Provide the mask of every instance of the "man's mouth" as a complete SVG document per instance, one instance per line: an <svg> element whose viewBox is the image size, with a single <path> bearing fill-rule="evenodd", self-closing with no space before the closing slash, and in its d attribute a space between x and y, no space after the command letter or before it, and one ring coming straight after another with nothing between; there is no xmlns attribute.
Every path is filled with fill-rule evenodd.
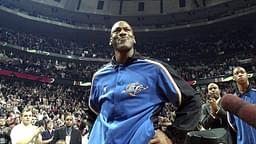
<svg viewBox="0 0 256 144"><path fill-rule="evenodd" d="M119 41L124 41L128 39L127 37L123 37L125 38L120 38Z"/></svg>
<svg viewBox="0 0 256 144"><path fill-rule="evenodd" d="M243 80L243 77L238 77L238 80Z"/></svg>

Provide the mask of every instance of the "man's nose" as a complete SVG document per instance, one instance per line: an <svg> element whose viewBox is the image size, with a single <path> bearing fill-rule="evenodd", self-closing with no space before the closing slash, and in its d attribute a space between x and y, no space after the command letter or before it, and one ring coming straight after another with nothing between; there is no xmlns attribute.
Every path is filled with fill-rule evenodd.
<svg viewBox="0 0 256 144"><path fill-rule="evenodd" d="M125 36L127 34L126 31L125 31L122 29L119 34L121 36Z"/></svg>

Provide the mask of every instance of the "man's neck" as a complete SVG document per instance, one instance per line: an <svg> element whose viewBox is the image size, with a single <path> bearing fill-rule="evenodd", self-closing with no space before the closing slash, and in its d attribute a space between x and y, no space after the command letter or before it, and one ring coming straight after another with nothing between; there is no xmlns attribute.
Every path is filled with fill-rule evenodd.
<svg viewBox="0 0 256 144"><path fill-rule="evenodd" d="M32 126L32 124L26 124L22 122L23 125L27 127Z"/></svg>
<svg viewBox="0 0 256 144"><path fill-rule="evenodd" d="M133 56L134 52L134 49L133 48L131 49L127 52L119 51L115 51L115 55L116 61L118 64L125 64L127 62L128 58Z"/></svg>
<svg viewBox="0 0 256 144"><path fill-rule="evenodd" d="M246 83L242 84L237 84L238 89L241 94L243 94L248 90L249 84L250 83Z"/></svg>

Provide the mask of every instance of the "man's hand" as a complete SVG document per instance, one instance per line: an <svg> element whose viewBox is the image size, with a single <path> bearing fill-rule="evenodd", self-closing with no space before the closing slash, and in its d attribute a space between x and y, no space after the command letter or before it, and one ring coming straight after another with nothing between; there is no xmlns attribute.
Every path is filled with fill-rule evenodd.
<svg viewBox="0 0 256 144"><path fill-rule="evenodd" d="M212 114L215 116L217 111L218 111L219 108L218 107L216 100L213 98L211 98L209 102L211 107Z"/></svg>
<svg viewBox="0 0 256 144"><path fill-rule="evenodd" d="M45 130L43 126L39 127L36 129L35 135L37 135L44 131Z"/></svg>
<svg viewBox="0 0 256 144"><path fill-rule="evenodd" d="M159 125L164 127L168 127L168 126L172 125L172 122L166 117L159 116L158 119L159 117Z"/></svg>
<svg viewBox="0 0 256 144"><path fill-rule="evenodd" d="M172 141L168 138L166 134L161 131L162 130L157 129L155 132L155 134L153 138L149 141L149 144L172 144Z"/></svg>

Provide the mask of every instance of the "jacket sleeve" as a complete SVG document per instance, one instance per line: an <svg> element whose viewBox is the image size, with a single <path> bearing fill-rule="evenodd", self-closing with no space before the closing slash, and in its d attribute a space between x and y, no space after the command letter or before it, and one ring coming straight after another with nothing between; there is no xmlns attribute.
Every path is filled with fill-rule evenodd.
<svg viewBox="0 0 256 144"><path fill-rule="evenodd" d="M218 112L215 114L222 119L222 120L226 122L224 123L227 123L227 114L225 110L220 106L220 108Z"/></svg>
<svg viewBox="0 0 256 144"><path fill-rule="evenodd" d="M60 128L57 128L54 132L53 140L49 143L51 144L54 144L60 139L59 134Z"/></svg>
<svg viewBox="0 0 256 144"><path fill-rule="evenodd" d="M181 100L180 104L177 108L176 113L176 117L172 125L167 127L166 132L166 133L175 143L179 143L179 141L184 141L186 135L188 131L194 130L197 128L199 121L200 117L201 109L200 97L194 90L186 81L176 74L176 72L171 68L167 65L166 67L177 85L180 90L181 94Z"/></svg>
<svg viewBox="0 0 256 144"><path fill-rule="evenodd" d="M77 132L76 131L77 137L77 142L78 144L82 144L82 135L80 131L81 130L76 130Z"/></svg>
<svg viewBox="0 0 256 144"><path fill-rule="evenodd" d="M221 104L218 104L219 108L219 109L216 113L215 115L211 114L210 105L211 104L207 103L203 105L202 108L201 118L200 122L205 129L220 127L225 127L225 129L228 125L227 124L227 118L226 111L219 105Z"/></svg>
<svg viewBox="0 0 256 144"><path fill-rule="evenodd" d="M208 108L208 104L204 104L202 107L201 118L200 123L202 124L203 128L208 129L211 127L215 119L213 119L215 118L211 116L209 112L207 106Z"/></svg>
<svg viewBox="0 0 256 144"><path fill-rule="evenodd" d="M89 100L88 104L89 102L89 107L94 113L98 115L99 111L100 111L100 107L98 103L98 96L99 94L97 90L97 80L96 75L95 73L92 79L92 83L90 93Z"/></svg>

